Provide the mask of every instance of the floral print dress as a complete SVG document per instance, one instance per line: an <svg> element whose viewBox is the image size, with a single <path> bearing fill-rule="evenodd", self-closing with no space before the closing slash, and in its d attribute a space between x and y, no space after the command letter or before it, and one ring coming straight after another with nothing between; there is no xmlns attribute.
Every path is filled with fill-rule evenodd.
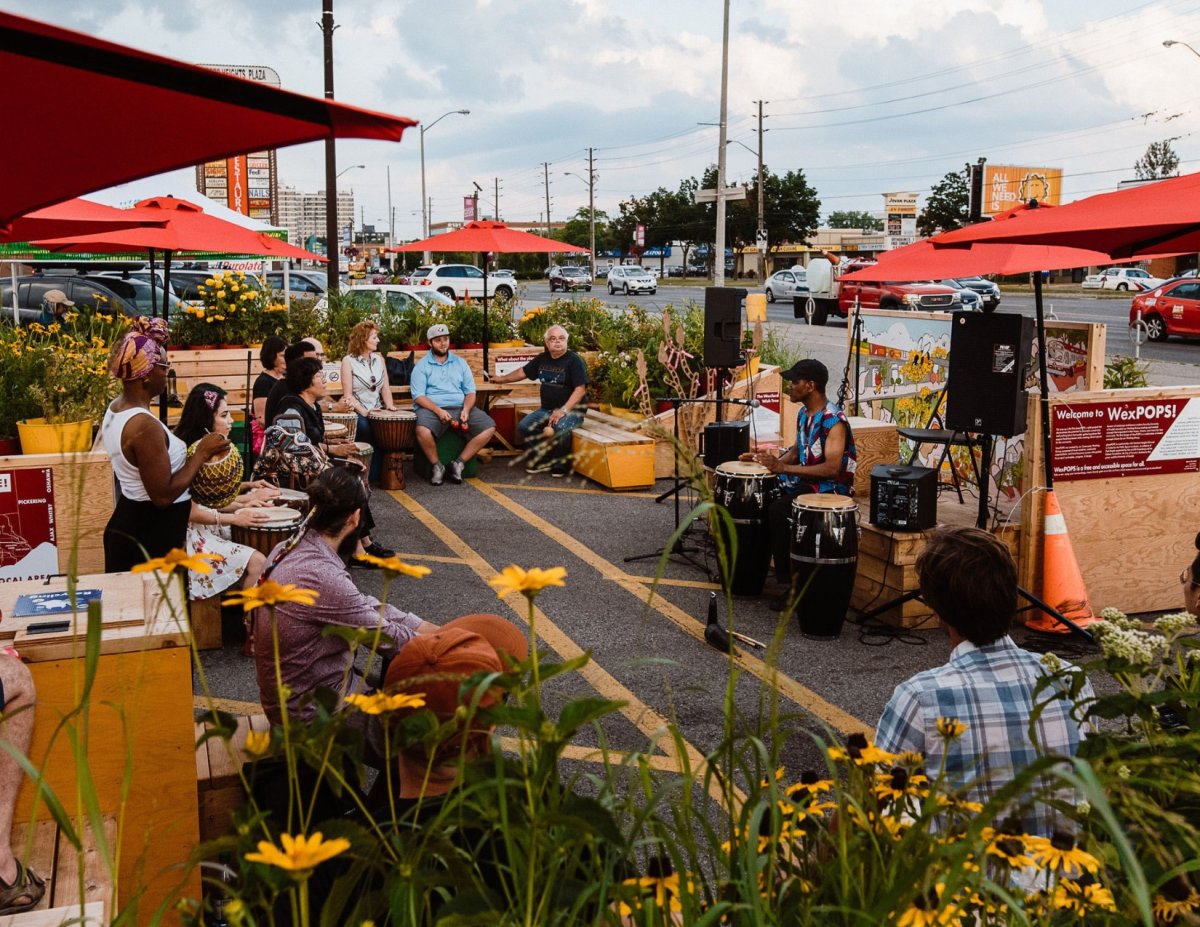
<svg viewBox="0 0 1200 927"><path fill-rule="evenodd" d="M205 599L221 593L240 583L255 549L232 541L229 527L189 524L187 530L187 550L189 555L201 553L217 554L223 557L222 561L213 562L211 572L207 574L189 572L189 599L194 600Z"/></svg>

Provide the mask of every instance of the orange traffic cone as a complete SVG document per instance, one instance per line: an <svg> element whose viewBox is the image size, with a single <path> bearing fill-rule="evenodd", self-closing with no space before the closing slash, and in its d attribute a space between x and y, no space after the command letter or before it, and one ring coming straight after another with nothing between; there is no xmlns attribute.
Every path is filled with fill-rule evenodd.
<svg viewBox="0 0 1200 927"><path fill-rule="evenodd" d="M1047 490L1044 518L1042 599L1061 614L1081 627L1099 620L1094 614L1069 536L1054 490ZM1042 632L1055 633L1070 633L1072 629L1040 610L1036 617L1026 621L1026 627Z"/></svg>

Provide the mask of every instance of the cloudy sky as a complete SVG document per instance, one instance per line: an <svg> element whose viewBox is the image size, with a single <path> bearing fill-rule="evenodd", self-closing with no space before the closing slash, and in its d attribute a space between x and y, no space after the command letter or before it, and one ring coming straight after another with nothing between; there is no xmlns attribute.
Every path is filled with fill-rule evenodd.
<svg viewBox="0 0 1200 927"><path fill-rule="evenodd" d="M1165 38L1200 46L1200 0L862 0L854 4L793 0L731 0L728 137L757 150L756 100L765 100L765 161L773 172L802 169L821 197L824 215L839 208L880 212L885 191L926 191L946 173L982 156L991 163L1062 167L1065 200L1116 187L1151 141L1172 138L1184 172L1200 170L1199 58L1183 47L1163 48ZM481 211L491 214L497 177L501 218L538 221L546 213L545 161L548 165L551 217L561 219L587 204L587 149L595 148L597 207L615 214L619 200L700 175L717 154L719 116L722 22L719 0L334 0L336 95L342 101L431 122L450 110L470 109L469 116L449 115L426 134L426 169L433 221L461 218L462 197L481 185ZM2 0L4 9L191 62L270 65L288 89L319 96L323 90L319 0ZM412 238L420 232L419 133L412 129L400 143L345 141L338 144L339 167L362 163L341 179L353 189L365 223L387 227L389 165L397 237ZM280 181L311 192L323 186L323 147L316 143L279 152ZM757 165L753 152L733 143L728 156L729 182L750 181ZM165 181L143 181L136 191L159 194Z"/></svg>

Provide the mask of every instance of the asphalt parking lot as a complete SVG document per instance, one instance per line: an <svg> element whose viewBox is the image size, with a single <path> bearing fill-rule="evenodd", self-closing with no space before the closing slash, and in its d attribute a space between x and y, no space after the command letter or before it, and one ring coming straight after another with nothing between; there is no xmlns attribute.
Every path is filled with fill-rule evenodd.
<svg viewBox="0 0 1200 927"><path fill-rule="evenodd" d="M435 487L410 476L407 492L373 491L372 507L379 526L374 534L407 561L429 566L433 573L420 580L401 578L390 588L389 600L437 624L470 612L493 611L526 625L524 599L499 600L486 581L508 565L567 568L567 587L547 589L538 599L538 635L549 659L590 651L593 659L580 673L554 679L545 690L551 710L566 698L595 693L627 702L622 712L603 721L603 736L611 750L673 753L661 736L665 720L676 721L695 758L719 745L723 728L722 706L732 673L740 726L751 727L776 695L783 726L795 731L785 752L789 765L808 766L818 759L812 741L801 731L871 731L895 684L917 671L945 661L949 648L940 631L906 632L902 638L862 637L859 626L848 622L837 641L814 641L802 637L794 619L782 622L763 599L735 598L733 624L738 631L769 644L778 636L776 654L741 645L733 662L702 639L711 584L707 572L688 563L669 560L656 587L657 558L627 564L623 558L656 551L667 542L674 528L674 505L653 498L671 483L660 481L655 491L613 493L579 477L530 476L501 458L482 465L478 479ZM256 711L257 694L251 661L232 643L202 656L213 692L235 710ZM351 572L361 589L380 595L381 574L356 569ZM722 606L721 623L728 625L731 618Z"/></svg>

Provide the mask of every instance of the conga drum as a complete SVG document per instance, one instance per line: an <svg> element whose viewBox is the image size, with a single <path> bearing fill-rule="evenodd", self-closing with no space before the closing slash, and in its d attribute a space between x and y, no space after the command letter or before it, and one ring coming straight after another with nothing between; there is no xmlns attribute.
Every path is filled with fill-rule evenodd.
<svg viewBox="0 0 1200 927"><path fill-rule="evenodd" d="M380 474L380 487L386 490L404 490L406 483L403 473L403 461L402 452L410 450L415 444L416 413L409 410L389 410L375 409L368 413L371 430L376 444L383 453Z"/></svg>
<svg viewBox="0 0 1200 927"><path fill-rule="evenodd" d="M834 494L805 494L794 498L791 510L790 556L793 579L793 595L799 595L795 610L804 637L822 640L834 639L839 636L849 607L857 566L858 538L858 504L850 497Z"/></svg>
<svg viewBox="0 0 1200 927"><path fill-rule="evenodd" d="M190 492L196 502L209 508L222 509L234 502L238 495L243 476L243 461L236 445L231 444L226 454L218 459L210 459L202 465L192 482ZM188 457L193 456L199 440L188 447Z"/></svg>
<svg viewBox="0 0 1200 927"><path fill-rule="evenodd" d="M730 589L734 595L757 595L761 593L769 567L771 556L769 533L766 522L768 507L780 495L779 478L759 463L736 461L721 462L715 469L714 500L727 510L735 526L737 541L737 553L730 575Z"/></svg>
<svg viewBox="0 0 1200 927"><path fill-rule="evenodd" d="M354 442L358 423L358 415L354 412L332 412L326 411L322 413L328 437L330 424L339 424L345 427L344 438Z"/></svg>
<svg viewBox="0 0 1200 927"><path fill-rule="evenodd" d="M268 516L268 520L260 524L248 526L231 525L231 535L234 542L254 548L266 556L281 542L290 538L297 531L302 519L300 512L287 506L264 507L261 511Z"/></svg>

